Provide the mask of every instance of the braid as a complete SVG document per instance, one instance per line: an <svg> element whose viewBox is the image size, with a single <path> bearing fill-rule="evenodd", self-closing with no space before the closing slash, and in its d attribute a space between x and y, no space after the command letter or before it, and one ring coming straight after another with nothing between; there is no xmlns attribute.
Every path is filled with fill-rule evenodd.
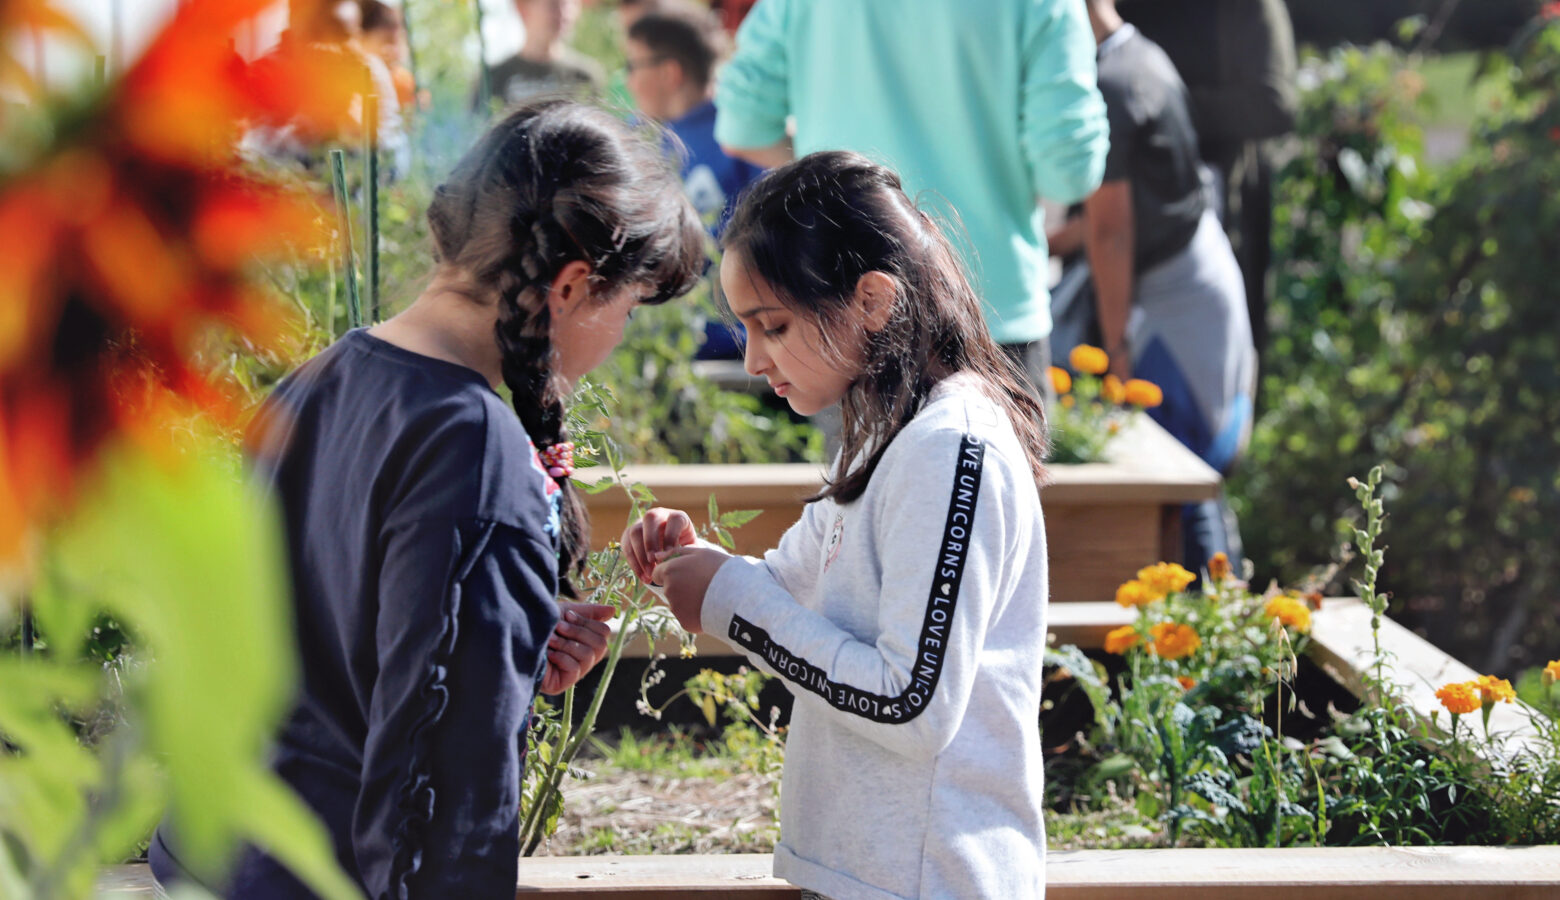
<svg viewBox="0 0 1560 900"><path fill-rule="evenodd" d="M547 241L541 237L547 229L539 221L521 234L534 240L517 240L517 261L497 272L499 314L494 333L501 352L501 375L511 394L512 404L525 429L540 451L569 440L565 399L568 388L553 370L550 333L551 313L545 299L551 276L564 263L546 258ZM559 577L561 595L577 597L572 578L582 572L589 546L589 524L583 501L569 476L554 478L562 491Z"/></svg>
<svg viewBox="0 0 1560 900"><path fill-rule="evenodd" d="M591 293L604 299L626 286L648 285L647 303L658 303L687 292L696 283L703 261L704 228L682 192L680 179L653 143L642 139L608 113L567 101L539 100L518 108L485 135L456 166L446 184L439 187L427 213L437 261L453 282L478 302L496 303L495 339L501 355L501 373L518 417L539 452L568 441L566 400L571 385L557 372L547 297L558 274L573 260L588 263ZM582 497L566 474L555 478L562 491L559 543L560 593L576 597L572 578L582 571L589 547L589 529Z"/></svg>

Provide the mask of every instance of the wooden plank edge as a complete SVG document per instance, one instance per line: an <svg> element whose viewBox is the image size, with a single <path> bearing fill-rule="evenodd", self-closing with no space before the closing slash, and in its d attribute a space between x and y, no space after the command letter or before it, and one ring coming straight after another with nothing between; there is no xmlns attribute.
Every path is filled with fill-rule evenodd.
<svg viewBox="0 0 1560 900"><path fill-rule="evenodd" d="M1104 900L1108 898L1309 898L1369 897L1378 900L1461 900L1465 898L1531 898L1560 896L1560 847L1450 847L1093 850L1051 851L1047 856L1046 891L1055 900ZM772 857L767 854L537 857L521 860L517 900L543 894L600 900L648 896L739 897L751 900L796 900L799 891L771 874ZM146 865L109 866L98 883L99 897L152 897L152 880Z"/></svg>

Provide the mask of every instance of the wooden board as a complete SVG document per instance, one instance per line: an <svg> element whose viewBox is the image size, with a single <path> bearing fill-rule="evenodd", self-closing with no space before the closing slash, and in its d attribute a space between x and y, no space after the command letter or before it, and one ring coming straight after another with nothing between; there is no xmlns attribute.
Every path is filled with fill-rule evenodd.
<svg viewBox="0 0 1560 900"><path fill-rule="evenodd" d="M1047 856L1046 893L1050 900L1553 900L1560 895L1560 847L1441 847L1403 848L1194 849L1054 851ZM627 900L657 897L702 900L731 897L747 900L798 900L799 890L771 876L772 857L761 854L732 855L541 857L521 860L517 900L546 895L582 900ZM107 870L99 884L101 895L114 898L152 897L152 883L145 866L118 866Z"/></svg>

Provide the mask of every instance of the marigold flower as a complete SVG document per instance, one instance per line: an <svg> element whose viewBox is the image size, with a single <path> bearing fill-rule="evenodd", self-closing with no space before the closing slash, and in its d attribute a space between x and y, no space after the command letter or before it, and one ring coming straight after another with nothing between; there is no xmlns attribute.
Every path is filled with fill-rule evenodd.
<svg viewBox="0 0 1560 900"><path fill-rule="evenodd" d="M1311 611L1304 602L1291 595L1279 595L1270 599L1263 612L1269 618L1277 621L1285 626L1292 627L1301 632L1308 632L1311 625Z"/></svg>
<svg viewBox="0 0 1560 900"><path fill-rule="evenodd" d="M1080 344L1072 349L1069 355L1069 363L1074 370L1091 375L1102 375L1109 369L1109 358L1105 351L1092 345Z"/></svg>
<svg viewBox="0 0 1560 900"><path fill-rule="evenodd" d="M1156 593L1141 582L1134 580L1125 583L1118 587L1114 600L1123 607L1135 607L1140 608L1163 597L1164 593Z"/></svg>
<svg viewBox="0 0 1560 900"><path fill-rule="evenodd" d="M1070 394L1060 397L1059 401L1064 408L1073 408L1075 404L1075 398Z"/></svg>
<svg viewBox="0 0 1560 900"><path fill-rule="evenodd" d="M1109 403L1120 405L1126 400L1126 390L1120 379L1113 374L1107 374L1102 381L1101 388L1101 396Z"/></svg>
<svg viewBox="0 0 1560 900"><path fill-rule="evenodd" d="M1185 675L1180 675L1176 677L1177 681L1184 690L1191 690L1198 682L1194 679Z"/></svg>
<svg viewBox="0 0 1560 900"><path fill-rule="evenodd" d="M1139 570L1136 577L1157 597L1169 595L1183 590L1196 579L1196 575L1178 564L1169 562L1162 562Z"/></svg>
<svg viewBox="0 0 1560 900"><path fill-rule="evenodd" d="M1054 391L1059 395L1068 393L1072 387L1072 377L1065 369L1052 365L1047 371Z"/></svg>
<svg viewBox="0 0 1560 900"><path fill-rule="evenodd" d="M1147 408L1157 407L1163 403L1163 392L1156 384L1142 379L1130 379L1125 383L1124 393L1126 402L1132 405Z"/></svg>
<svg viewBox="0 0 1560 900"><path fill-rule="evenodd" d="M1450 683L1437 690L1435 695L1445 708L1454 715L1467 714L1479 710L1482 705L1477 682Z"/></svg>
<svg viewBox="0 0 1560 900"><path fill-rule="evenodd" d="M1163 658L1173 660L1182 658L1190 655L1200 648L1202 642L1195 629L1189 625L1165 622L1156 624L1149 629L1152 641L1149 648L1153 653Z"/></svg>
<svg viewBox="0 0 1560 900"><path fill-rule="evenodd" d="M1560 681L1560 660L1549 661L1543 670L1541 675L1543 682L1546 686L1552 686Z"/></svg>
<svg viewBox="0 0 1560 900"><path fill-rule="evenodd" d="M1482 705L1492 705L1497 702L1512 703L1516 698L1516 694L1511 684L1508 680L1489 675L1481 675L1474 683L1480 692Z"/></svg>
<svg viewBox="0 0 1560 900"><path fill-rule="evenodd" d="M1227 555L1222 551L1214 554L1208 561L1208 571L1210 582L1219 583L1229 577L1231 570L1230 562Z"/></svg>
<svg viewBox="0 0 1560 900"><path fill-rule="evenodd" d="M1141 636L1134 627L1129 625L1116 628L1107 633L1104 643L1104 648L1107 653L1121 655L1140 642Z"/></svg>

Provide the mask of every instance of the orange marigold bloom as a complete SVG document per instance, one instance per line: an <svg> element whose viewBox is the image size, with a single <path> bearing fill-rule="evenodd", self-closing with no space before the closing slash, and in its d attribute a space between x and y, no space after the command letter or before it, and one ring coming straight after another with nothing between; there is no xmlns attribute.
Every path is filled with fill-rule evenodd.
<svg viewBox="0 0 1560 900"><path fill-rule="evenodd" d="M1227 555L1222 551L1214 554L1208 561L1208 571L1210 582L1219 583L1229 577L1231 570L1230 562Z"/></svg>
<svg viewBox="0 0 1560 900"><path fill-rule="evenodd" d="M1047 371L1054 391L1059 395L1068 393L1072 387L1072 377L1065 369L1052 365Z"/></svg>
<svg viewBox="0 0 1560 900"><path fill-rule="evenodd" d="M1069 363L1074 370L1091 375L1102 375L1109 369L1109 358L1105 351L1097 347L1085 344L1080 344L1072 349L1069 355Z"/></svg>
<svg viewBox="0 0 1560 900"><path fill-rule="evenodd" d="M1140 642L1141 637L1135 628L1129 625L1116 628L1107 633L1104 643L1104 648L1107 653L1121 655Z"/></svg>
<svg viewBox="0 0 1560 900"><path fill-rule="evenodd" d="M1135 406L1150 408L1160 406L1163 401L1163 392L1156 384L1142 379L1130 379L1125 383L1124 394L1126 402Z"/></svg>
<svg viewBox="0 0 1560 900"><path fill-rule="evenodd" d="M1150 647L1151 652L1166 659L1179 659L1190 655L1200 648L1201 640L1195 629L1189 625L1165 622L1151 626L1150 633L1152 640Z"/></svg>
<svg viewBox="0 0 1560 900"><path fill-rule="evenodd" d="M1164 593L1155 593L1140 581L1133 580L1125 583L1118 587L1114 600L1123 607L1135 607L1140 608L1163 597Z"/></svg>
<svg viewBox="0 0 1560 900"><path fill-rule="evenodd" d="M1511 684L1508 680L1489 675L1482 675L1474 683L1480 692L1482 705L1491 705L1497 702L1512 703L1516 698L1516 694Z"/></svg>
<svg viewBox="0 0 1560 900"><path fill-rule="evenodd" d="M1477 682L1450 683L1437 690L1435 696L1449 712L1460 715L1471 713L1480 709L1482 704Z"/></svg>
<svg viewBox="0 0 1560 900"><path fill-rule="evenodd" d="M1196 579L1196 575L1177 563L1162 562L1139 570L1136 576L1150 591L1158 596L1166 596L1183 590Z"/></svg>
<svg viewBox="0 0 1560 900"><path fill-rule="evenodd" d="M1542 672L1542 676L1543 683L1547 686L1551 686L1560 681L1560 660L1549 661Z"/></svg>
<svg viewBox="0 0 1560 900"><path fill-rule="evenodd" d="M1177 681L1184 690L1190 690L1197 685L1197 680L1185 675L1181 675L1176 678Z"/></svg>
<svg viewBox="0 0 1560 900"><path fill-rule="evenodd" d="M1126 401L1126 390L1120 379L1113 374L1106 374L1101 385L1101 395L1107 402L1119 405Z"/></svg>
<svg viewBox="0 0 1560 900"><path fill-rule="evenodd" d="M1285 626L1292 627L1301 632L1307 632L1311 625L1311 613L1309 607L1302 601L1292 595L1279 595L1270 599L1264 610L1265 615Z"/></svg>

